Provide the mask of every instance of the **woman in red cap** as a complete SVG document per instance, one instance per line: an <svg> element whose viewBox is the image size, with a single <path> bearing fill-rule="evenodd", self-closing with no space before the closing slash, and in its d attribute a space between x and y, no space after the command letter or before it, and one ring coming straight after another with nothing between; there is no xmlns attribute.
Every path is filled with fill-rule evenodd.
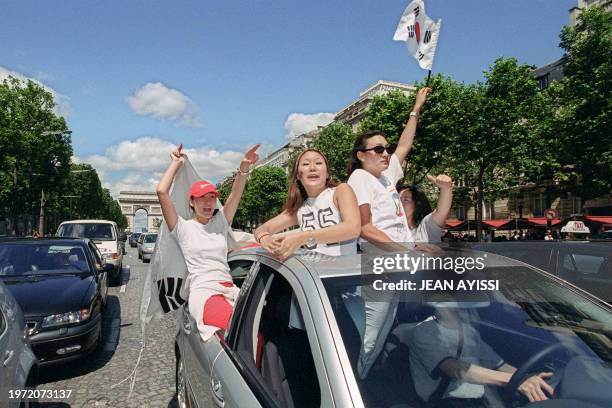
<svg viewBox="0 0 612 408"><path fill-rule="evenodd" d="M232 190L223 207L217 208L219 194L213 183L203 180L193 183L189 192L189 205L193 211L193 218L186 220L178 215L169 193L174 178L184 161L181 144L171 155L172 161L157 186L156 190L166 224L172 236L176 239L183 254L188 271L187 286L189 293L189 311L196 321L202 338L206 341L220 328L226 329L233 310L233 302L239 290L233 285L227 258L230 227L244 189L251 165L258 160L257 145L248 150L240 164L233 183Z"/></svg>

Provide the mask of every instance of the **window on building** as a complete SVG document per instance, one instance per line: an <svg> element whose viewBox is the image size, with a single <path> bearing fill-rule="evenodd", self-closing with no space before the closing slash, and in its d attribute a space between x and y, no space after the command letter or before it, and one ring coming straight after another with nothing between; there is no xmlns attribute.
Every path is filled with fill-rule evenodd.
<svg viewBox="0 0 612 408"><path fill-rule="evenodd" d="M543 193L533 193L531 197L531 206L532 212L535 217L540 217L544 215L545 206L546 202L545 197Z"/></svg>
<svg viewBox="0 0 612 408"><path fill-rule="evenodd" d="M549 84L549 74L547 74L543 76L539 78L538 77L540 91L541 90L543 90L547 88Z"/></svg>
<svg viewBox="0 0 612 408"><path fill-rule="evenodd" d="M485 218L491 219L495 219L495 201L487 201L484 203L485 209L485 215L484 213Z"/></svg>

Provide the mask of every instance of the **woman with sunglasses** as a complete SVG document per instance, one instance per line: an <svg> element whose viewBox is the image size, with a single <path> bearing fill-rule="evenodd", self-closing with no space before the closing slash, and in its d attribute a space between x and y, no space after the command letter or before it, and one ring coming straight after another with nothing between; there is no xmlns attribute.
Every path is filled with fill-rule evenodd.
<svg viewBox="0 0 612 408"><path fill-rule="evenodd" d="M219 208L218 201L220 194L212 183L202 180L193 183L186 198L193 212L193 217L187 220L178 215L170 196L170 189L177 173L185 160L181 145L171 153L172 162L160 180L156 189L165 222L171 234L177 242L184 257L188 273L186 283L189 293L188 301L189 311L196 322L200 335L205 342L220 328L226 329L233 310L233 302L239 290L233 283L227 259L229 235L231 231L230 227L245 187L250 168L258 160L257 145L248 150L240 164L233 183L231 192L223 207Z"/></svg>
<svg viewBox="0 0 612 408"><path fill-rule="evenodd" d="M291 175L286 203L282 212L259 227L254 233L257 243L283 261L293 254L301 245L307 249L333 256L356 254L356 241L361 230L359 211L354 193L350 186L344 183L336 185L330 174L327 159L321 152L315 149L306 149L298 156ZM281 236L275 234L298 225L300 230L289 232Z"/></svg>
<svg viewBox="0 0 612 408"><path fill-rule="evenodd" d="M440 192L436 209L432 211L432 209L428 199L424 192L414 185L398 185L397 188L406 216L411 242L430 243L437 243L441 242L442 230L445 226L448 215L452 206L453 190L453 181L449 176L442 174L435 177L427 175L428 180L439 188Z"/></svg>
<svg viewBox="0 0 612 408"><path fill-rule="evenodd" d="M415 103L403 132L396 147L388 144L385 135L380 131L373 131L367 132L358 137L354 144L350 159L348 172L350 176L348 182L355 192L359 207L361 222L361 238L373 243L408 242L410 237L409 230L404 212L395 186L397 182L404 177L402 163L411 149L416 131L418 116L431 88L423 87L417 93Z"/></svg>

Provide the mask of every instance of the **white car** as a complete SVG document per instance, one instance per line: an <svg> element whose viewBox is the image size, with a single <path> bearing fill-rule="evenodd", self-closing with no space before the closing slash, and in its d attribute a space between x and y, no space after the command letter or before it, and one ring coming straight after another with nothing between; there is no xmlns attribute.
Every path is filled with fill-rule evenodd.
<svg viewBox="0 0 612 408"><path fill-rule="evenodd" d="M74 220L61 223L59 227L56 235L62 237L67 237L88 238L94 242L107 262L113 265L114 269L109 278L110 281L116 284L120 282L122 268L123 254L122 244L128 238L124 232L120 232L115 222L104 220Z"/></svg>

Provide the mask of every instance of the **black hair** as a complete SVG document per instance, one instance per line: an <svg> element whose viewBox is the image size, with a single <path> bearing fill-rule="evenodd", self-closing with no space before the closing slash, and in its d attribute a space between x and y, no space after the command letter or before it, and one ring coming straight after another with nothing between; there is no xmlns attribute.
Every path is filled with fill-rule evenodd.
<svg viewBox="0 0 612 408"><path fill-rule="evenodd" d="M367 140L372 137L379 135L386 138L385 133L379 130L370 130L358 136L354 143L349 160L347 172L349 177L353 171L362 167L361 161L357 158L357 152L361 151L361 150L366 148Z"/></svg>
<svg viewBox="0 0 612 408"><path fill-rule="evenodd" d="M432 212L432 208L428 198L427 197L424 192L419 189L417 185L407 185L399 183L396 186L397 192L401 194L401 192L408 189L411 193L414 204L414 209L413 220L417 228L422 221L425 216Z"/></svg>

